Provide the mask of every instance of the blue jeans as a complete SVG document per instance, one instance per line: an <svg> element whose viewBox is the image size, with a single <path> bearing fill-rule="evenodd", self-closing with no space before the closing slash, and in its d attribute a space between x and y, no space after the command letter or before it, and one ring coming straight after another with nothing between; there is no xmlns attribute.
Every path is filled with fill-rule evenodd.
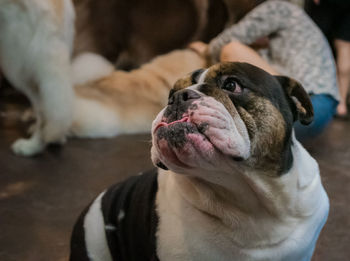
<svg viewBox="0 0 350 261"><path fill-rule="evenodd" d="M314 111L314 118L313 122L309 125L303 125L298 121L294 123L294 128L297 139L302 142L312 138L322 133L323 131L330 122L335 114L338 103L333 97L327 94L317 94L310 96Z"/></svg>

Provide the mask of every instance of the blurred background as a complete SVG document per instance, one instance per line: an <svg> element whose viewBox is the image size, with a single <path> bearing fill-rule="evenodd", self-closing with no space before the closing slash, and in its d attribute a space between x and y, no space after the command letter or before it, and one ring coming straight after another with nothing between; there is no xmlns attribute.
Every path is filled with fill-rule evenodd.
<svg viewBox="0 0 350 261"><path fill-rule="evenodd" d="M81 211L96 195L107 187L125 178L153 167L150 158L150 134L122 135L108 139L71 139L63 146L51 146L42 154L27 158L14 155L10 149L11 143L19 137L28 135L26 131L30 123L21 121L23 114L30 106L29 101L19 92L14 89L6 78L2 75L0 90L0 261L24 260L28 261L67 260L69 252L69 240L71 231L75 221ZM86 51L99 53L113 63L116 69L130 71L149 61L158 55L163 54L175 49L184 48L191 42L197 40L208 42L227 27L235 23L262 1L243 0L74 0L76 15L76 33L73 56ZM350 260L350 206L350 122L345 116L333 120L322 134L304 144L312 156L316 158L320 166L322 181L329 196L331 205L329 218L320 236L312 261L341 261ZM309 9L310 1L290 0L302 8Z"/></svg>

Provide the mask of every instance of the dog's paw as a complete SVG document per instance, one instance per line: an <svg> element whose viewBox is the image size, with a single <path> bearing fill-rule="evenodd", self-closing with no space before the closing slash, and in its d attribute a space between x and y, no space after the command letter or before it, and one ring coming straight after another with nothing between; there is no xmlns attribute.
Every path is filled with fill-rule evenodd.
<svg viewBox="0 0 350 261"><path fill-rule="evenodd" d="M17 139L12 145L12 150L16 155L25 156L32 156L39 153L43 150L45 146L40 142L36 140L30 139Z"/></svg>

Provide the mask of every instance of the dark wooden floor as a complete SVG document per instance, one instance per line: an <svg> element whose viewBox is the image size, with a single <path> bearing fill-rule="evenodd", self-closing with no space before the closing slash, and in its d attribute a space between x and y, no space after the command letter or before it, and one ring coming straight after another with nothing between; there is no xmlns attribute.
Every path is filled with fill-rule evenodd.
<svg viewBox="0 0 350 261"><path fill-rule="evenodd" d="M83 207L98 193L108 186L126 177L152 167L150 160L150 135L121 136L113 139L97 140L71 140L62 148L51 148L42 155L32 158L23 158L13 155L9 149L10 145L15 139L24 134L24 125L19 119L26 101L8 88L0 88L0 261L46 261L67 260L70 233L74 222ZM324 134L312 142L305 144L307 148L320 164L322 179L331 201L331 207L329 219L320 237L313 261L343 261L350 260L350 122L335 120Z"/></svg>

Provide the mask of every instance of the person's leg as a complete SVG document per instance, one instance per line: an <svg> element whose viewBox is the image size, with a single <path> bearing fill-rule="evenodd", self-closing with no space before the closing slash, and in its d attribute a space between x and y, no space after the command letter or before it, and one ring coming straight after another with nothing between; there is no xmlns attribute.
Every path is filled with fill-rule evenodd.
<svg viewBox="0 0 350 261"><path fill-rule="evenodd" d="M337 55L336 64L337 62L337 72L339 88L341 99L339 104L337 108L337 115L341 116L345 116L347 113L347 105L346 100L348 92L348 90L350 82L350 42L338 39L337 38L334 42Z"/></svg>
<svg viewBox="0 0 350 261"><path fill-rule="evenodd" d="M329 95L325 94L317 94L311 96L311 100L314 110L314 118L313 122L309 125L303 125L299 122L296 122L294 125L295 134L297 139L302 142L315 137L322 133L323 131L332 119L335 113L338 102L333 98Z"/></svg>
<svg viewBox="0 0 350 261"><path fill-rule="evenodd" d="M273 75L278 75L278 74L260 55L253 49L248 46L237 41L233 41L226 45L222 48L220 57L220 61L229 61L246 62L254 65L268 72Z"/></svg>

